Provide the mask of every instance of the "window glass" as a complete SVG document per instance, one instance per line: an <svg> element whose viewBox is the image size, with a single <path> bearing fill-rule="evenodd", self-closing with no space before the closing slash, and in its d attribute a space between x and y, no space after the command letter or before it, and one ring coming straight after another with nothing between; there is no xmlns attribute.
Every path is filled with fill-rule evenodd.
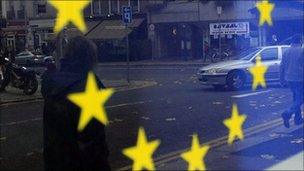
<svg viewBox="0 0 304 171"><path fill-rule="evenodd" d="M271 49L266 49L261 52L260 54L262 61L269 60L274 60L278 59L278 48L269 48Z"/></svg>
<svg viewBox="0 0 304 171"><path fill-rule="evenodd" d="M288 47L282 47L282 55L286 54L284 53L290 48Z"/></svg>

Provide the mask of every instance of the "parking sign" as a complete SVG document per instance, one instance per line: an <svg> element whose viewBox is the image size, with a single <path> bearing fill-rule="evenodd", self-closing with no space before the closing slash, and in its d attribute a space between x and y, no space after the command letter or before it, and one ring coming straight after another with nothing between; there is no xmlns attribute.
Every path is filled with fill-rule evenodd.
<svg viewBox="0 0 304 171"><path fill-rule="evenodd" d="M131 6L125 6L123 7L123 11L122 18L123 22L127 24L127 23L131 23L132 21L132 10Z"/></svg>

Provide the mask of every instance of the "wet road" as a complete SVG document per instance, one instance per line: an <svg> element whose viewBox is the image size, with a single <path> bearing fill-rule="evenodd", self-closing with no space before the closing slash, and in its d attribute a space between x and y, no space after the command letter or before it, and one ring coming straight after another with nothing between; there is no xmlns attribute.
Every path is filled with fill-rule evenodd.
<svg viewBox="0 0 304 171"><path fill-rule="evenodd" d="M247 115L247 119L244 125L244 129L249 129L257 125L280 119L281 112L289 106L292 99L289 90L285 88L281 88L276 84L268 85L268 89L263 89L253 92L248 88L242 91L215 90L210 87L200 85L195 79L196 68L184 67L147 67L143 68L131 68L131 80L151 80L156 81L159 85L138 89L118 92L113 95L106 105L110 124L106 129L107 133L107 139L111 153L110 158L111 165L115 169L131 164L133 162L121 154L122 149L135 145L137 137L138 129L141 126L145 128L149 140L157 139L161 139L161 144L154 157L158 158L169 153L182 149L188 148L190 144L190 138L193 133L198 133L202 143L228 135L228 129L222 124L223 120L231 116L231 108L234 103L238 105L240 113ZM1 106L1 135L0 139L1 153L0 160L2 169L34 169L39 170L43 168L42 153L42 117L43 101L33 101L35 102L20 103ZM123 68L105 68L97 68L96 72L104 79L124 79L127 71Z"/></svg>

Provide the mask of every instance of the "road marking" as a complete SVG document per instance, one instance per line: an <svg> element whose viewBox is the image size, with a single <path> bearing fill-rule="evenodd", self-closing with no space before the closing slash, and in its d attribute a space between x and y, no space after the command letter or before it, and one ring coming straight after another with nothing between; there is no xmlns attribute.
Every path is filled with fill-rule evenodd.
<svg viewBox="0 0 304 171"><path fill-rule="evenodd" d="M153 100L150 100L146 101L142 101L130 103L118 104L119 105L106 106L105 108L109 109L119 107L130 106L140 104L151 103L152 101Z"/></svg>
<svg viewBox="0 0 304 171"><path fill-rule="evenodd" d="M282 122L281 118L280 118L267 123L262 124L252 127L245 129L244 132L245 137L248 137L252 135L280 125L282 124ZM156 165L159 165L167 162L179 158L181 153L190 149L185 149L183 150L177 151L171 154L170 157L164 156L155 160L156 161ZM226 136L216 139L210 141L202 144L203 145L209 145L213 148L218 147L227 143L228 136L226 134ZM237 141L239 141L238 139Z"/></svg>
<svg viewBox="0 0 304 171"><path fill-rule="evenodd" d="M4 141L8 138L5 137L0 137L0 141Z"/></svg>
<svg viewBox="0 0 304 171"><path fill-rule="evenodd" d="M42 117L36 117L38 118L29 119L20 121L12 122L1 124L0 125L1 126L5 126L3 125L7 126L11 126L13 125L24 124L30 122L39 121L43 119Z"/></svg>
<svg viewBox="0 0 304 171"><path fill-rule="evenodd" d="M255 126L245 129L244 132L245 137L248 137L253 135L278 126L282 125L282 120L280 117L279 119L273 120L267 123L265 123ZM155 166L158 166L177 159L180 158L180 154L190 149L187 149L189 148L185 149L184 149L169 153L159 157L154 160L155 162ZM228 143L227 142L228 137L227 135L216 139L214 139L212 140L202 144L202 146L204 145L208 145L212 148L215 148L223 145ZM129 166L121 167L123 168L118 169L119 171L124 170L128 170L132 169L132 166L130 164Z"/></svg>
<svg viewBox="0 0 304 171"><path fill-rule="evenodd" d="M131 87L125 87L121 88L119 87L115 89L115 92L132 91L130 90L141 89L147 87L151 87L157 85L158 83L154 81L150 81L150 82L145 83L142 85L138 85ZM41 97L33 99L27 99L24 101L11 102L7 102L0 104L0 107L7 107L11 105L24 104L36 102L41 102L45 100Z"/></svg>
<svg viewBox="0 0 304 171"><path fill-rule="evenodd" d="M22 104L24 104L31 103L44 101L42 97L39 99L32 99L23 101L13 102L9 102L1 104L0 103L0 107L7 107L11 105Z"/></svg>
<svg viewBox="0 0 304 171"><path fill-rule="evenodd" d="M28 123L29 122L40 121L44 118L40 117L35 118L31 119L30 119L18 121L12 122L1 124L0 125L1 126L10 126L15 125ZM117 105L107 106L104 108L109 109L120 107L122 107L136 105L140 104L151 103L152 101L153 100L149 100L145 101L141 101L130 103L119 104Z"/></svg>
<svg viewBox="0 0 304 171"><path fill-rule="evenodd" d="M243 94L231 96L234 98L241 98L251 96L253 96L266 93L269 92L273 91L271 90L266 90L264 91L256 92Z"/></svg>
<svg viewBox="0 0 304 171"><path fill-rule="evenodd" d="M131 70L179 70L188 69L195 70L201 67L196 66L198 67L192 67L186 66L188 67L161 67L157 68L157 67L152 68L151 66L151 68L137 67L130 67ZM113 68L108 67L107 69L112 70L125 70L126 68L127 67ZM106 67L102 69L99 70L104 70Z"/></svg>

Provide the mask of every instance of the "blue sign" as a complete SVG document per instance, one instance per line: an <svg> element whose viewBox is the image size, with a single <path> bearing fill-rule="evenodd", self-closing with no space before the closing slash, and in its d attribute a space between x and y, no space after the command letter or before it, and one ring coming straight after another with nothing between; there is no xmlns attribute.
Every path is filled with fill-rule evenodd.
<svg viewBox="0 0 304 171"><path fill-rule="evenodd" d="M123 9L122 18L123 22L126 23L131 23L132 21L132 10L131 6L125 6L121 9Z"/></svg>

